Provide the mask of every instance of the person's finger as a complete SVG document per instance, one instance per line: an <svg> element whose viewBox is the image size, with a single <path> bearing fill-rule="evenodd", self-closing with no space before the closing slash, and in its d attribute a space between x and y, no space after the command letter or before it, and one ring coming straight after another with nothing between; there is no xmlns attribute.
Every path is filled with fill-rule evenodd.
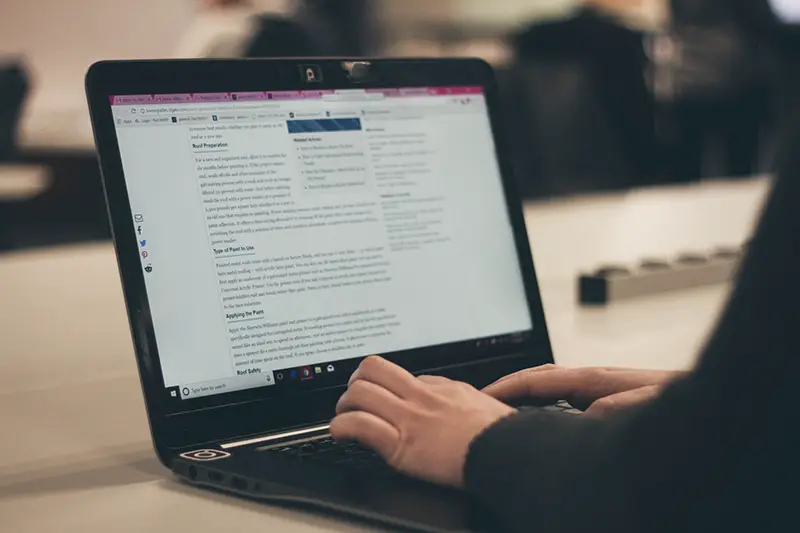
<svg viewBox="0 0 800 533"><path fill-rule="evenodd" d="M354 441L368 448L374 450L390 463L396 454L400 444L400 433L396 428L384 420L372 414L361 411L352 411L338 415L333 419L329 430L334 439L338 441Z"/></svg>
<svg viewBox="0 0 800 533"><path fill-rule="evenodd" d="M341 396L336 406L337 415L352 411L363 411L377 416L395 426L405 409L404 401L383 387L369 381L359 379L350 384L347 391Z"/></svg>
<svg viewBox="0 0 800 533"><path fill-rule="evenodd" d="M420 375L417 379L422 382L432 386L446 384L451 382L451 380L447 378L441 376L425 375Z"/></svg>
<svg viewBox="0 0 800 533"><path fill-rule="evenodd" d="M650 385L635 389L614 394L601 398L591 404L586 411L587 414L605 414L626 409L638 404L644 403L655 398L660 394L663 387L659 385Z"/></svg>
<svg viewBox="0 0 800 533"><path fill-rule="evenodd" d="M599 398L653 384L663 384L675 378L680 372L656 371L648 371L625 369L596 367L592 368L566 369L562 368L547 372L521 374L496 385L488 387L483 392L503 401L525 397L530 398L565 399L578 408L586 407Z"/></svg>
<svg viewBox="0 0 800 533"><path fill-rule="evenodd" d="M500 378L488 386L491 386L509 379L514 378L521 374L527 374L553 370L568 370L569 368L560 366L555 364L546 364L535 367L524 369L515 373L509 374ZM609 372L643 372L639 370L623 367L592 367L576 369L574 370L593 370ZM656 371L645 371L648 372L658 372Z"/></svg>
<svg viewBox="0 0 800 533"><path fill-rule="evenodd" d="M558 369L563 368L553 364L547 364L525 369L502 377L487 386L488 387L492 386L505 381L521 374L527 374Z"/></svg>
<svg viewBox="0 0 800 533"><path fill-rule="evenodd" d="M485 387L483 392L499 400L507 400L525 397L554 398L564 398L574 392L581 382L581 378L574 370L565 368L553 368L546 371L532 372L519 372L510 376L504 380Z"/></svg>
<svg viewBox="0 0 800 533"><path fill-rule="evenodd" d="M404 369L397 365L377 356L372 356L365 358L350 378L349 385L358 380L368 381L384 388L401 398L407 398L414 394L421 386L420 382L414 376Z"/></svg>

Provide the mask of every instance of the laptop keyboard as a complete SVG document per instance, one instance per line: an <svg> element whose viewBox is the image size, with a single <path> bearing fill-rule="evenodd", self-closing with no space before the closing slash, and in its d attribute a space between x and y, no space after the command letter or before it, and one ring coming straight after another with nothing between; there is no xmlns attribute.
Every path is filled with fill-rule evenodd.
<svg viewBox="0 0 800 533"><path fill-rule="evenodd" d="M264 450L299 460L308 461L352 469L387 475L395 473L390 466L378 455L373 451L352 442L338 442L328 435L316 439L287 444L283 446L274 447Z"/></svg>
<svg viewBox="0 0 800 533"><path fill-rule="evenodd" d="M329 435L318 437L259 449L263 451L279 454L292 459L347 468L359 471L366 471L372 474L388 475L398 475L377 453L354 442L338 442ZM556 404L542 408L549 411L561 411L571 413L580 413L565 402L560 402Z"/></svg>

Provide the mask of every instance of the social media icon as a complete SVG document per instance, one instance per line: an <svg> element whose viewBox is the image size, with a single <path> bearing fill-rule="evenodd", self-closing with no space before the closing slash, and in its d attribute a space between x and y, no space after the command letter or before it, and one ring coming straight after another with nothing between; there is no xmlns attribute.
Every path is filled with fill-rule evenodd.
<svg viewBox="0 0 800 533"><path fill-rule="evenodd" d="M319 366L317 366L314 368L315 374L321 374L322 372L322 368Z"/></svg>
<svg viewBox="0 0 800 533"><path fill-rule="evenodd" d="M153 268L151 264L149 264L144 267L145 272L150 273L153 271Z"/></svg>
<svg viewBox="0 0 800 533"><path fill-rule="evenodd" d="M137 232L140 236L142 233L142 226L140 225L138 226L137 227Z"/></svg>
<svg viewBox="0 0 800 533"><path fill-rule="evenodd" d="M211 449L204 449L189 452L185 452L180 455L182 458L195 461L205 462L218 460L227 458L231 456L229 452Z"/></svg>
<svg viewBox="0 0 800 533"><path fill-rule="evenodd" d="M330 364L327 367L327 373L328 371L330 373L335 371L334 365Z"/></svg>
<svg viewBox="0 0 800 533"><path fill-rule="evenodd" d="M146 240L141 240L140 242L140 246L143 247L145 247L147 242Z"/></svg>
<svg viewBox="0 0 800 533"><path fill-rule="evenodd" d="M146 250L142 250L141 255L143 259L146 259L149 255L149 254Z"/></svg>

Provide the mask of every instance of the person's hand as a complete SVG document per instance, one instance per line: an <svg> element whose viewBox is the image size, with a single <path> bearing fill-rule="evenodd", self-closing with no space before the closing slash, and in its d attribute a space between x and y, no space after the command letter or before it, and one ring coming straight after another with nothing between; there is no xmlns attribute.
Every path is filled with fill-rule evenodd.
<svg viewBox="0 0 800 533"><path fill-rule="evenodd" d="M551 401L566 400L576 408L585 409L589 413L606 413L621 410L650 400L660 394L663 387L685 373L681 372L594 367L573 369L549 365L523 370L504 377L483 389L484 393L504 402L511 402L528 399L546 403Z"/></svg>
<svg viewBox="0 0 800 533"><path fill-rule="evenodd" d="M592 6L601 8L620 9L635 9L640 7L642 0L583 0L584 5Z"/></svg>
<svg viewBox="0 0 800 533"><path fill-rule="evenodd" d="M376 451L394 468L402 473L436 483L458 487L463 486L463 472L469 446L475 437L498 420L513 413L514 409L466 384L435 376L415 377L397 365L378 357L369 357L363 361L351 378L346 391L337 403L337 415L331 423L330 432L335 439L355 441Z"/></svg>

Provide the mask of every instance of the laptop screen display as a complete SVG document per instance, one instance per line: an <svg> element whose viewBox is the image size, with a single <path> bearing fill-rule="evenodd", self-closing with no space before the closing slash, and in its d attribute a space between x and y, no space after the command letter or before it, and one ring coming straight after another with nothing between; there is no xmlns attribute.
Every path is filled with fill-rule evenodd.
<svg viewBox="0 0 800 533"><path fill-rule="evenodd" d="M531 331L531 322L482 87L403 88L399 89L138 95L111 96L111 104L165 386L175 398L188 399L303 380L336 371L336 361L475 339L497 340Z"/></svg>

